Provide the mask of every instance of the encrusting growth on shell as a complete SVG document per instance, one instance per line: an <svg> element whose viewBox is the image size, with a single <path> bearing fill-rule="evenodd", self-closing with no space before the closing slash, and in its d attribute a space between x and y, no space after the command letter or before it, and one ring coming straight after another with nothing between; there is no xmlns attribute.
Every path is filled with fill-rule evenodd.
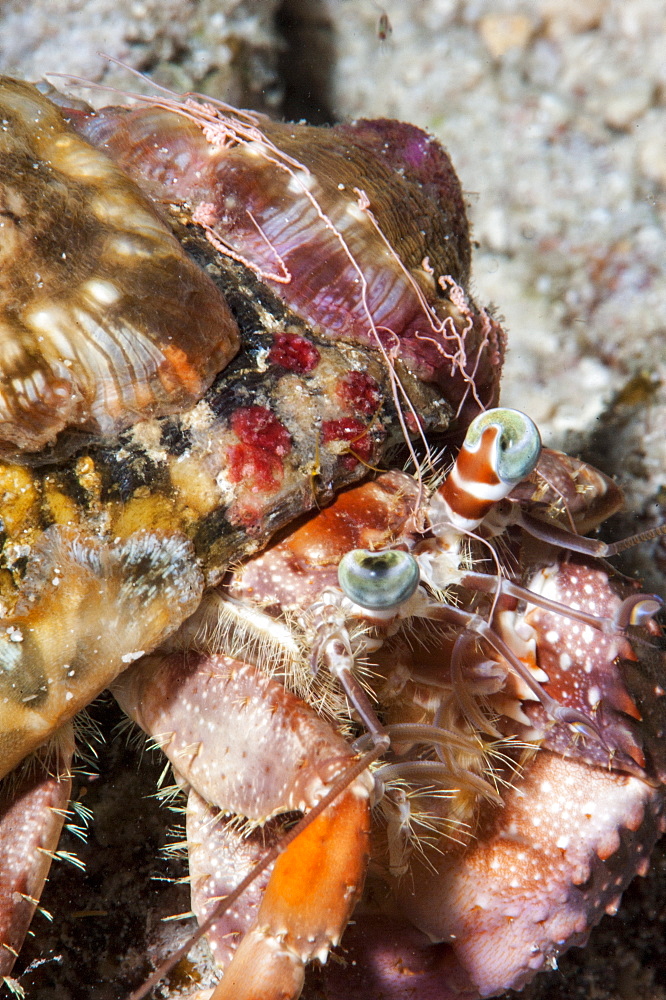
<svg viewBox="0 0 666 1000"><path fill-rule="evenodd" d="M328 129L272 122L263 116L191 99L154 101L134 109L108 108L95 113L71 112L72 125L117 162L159 205L184 204L192 221L202 226L214 247L249 266L309 324L324 336L382 349L393 362L400 361L423 381L435 383L454 407L470 415L496 401L504 346L504 332L486 311L477 309L467 294L470 260L469 235L461 187L447 154L435 140L413 125L385 120L357 122Z"/></svg>

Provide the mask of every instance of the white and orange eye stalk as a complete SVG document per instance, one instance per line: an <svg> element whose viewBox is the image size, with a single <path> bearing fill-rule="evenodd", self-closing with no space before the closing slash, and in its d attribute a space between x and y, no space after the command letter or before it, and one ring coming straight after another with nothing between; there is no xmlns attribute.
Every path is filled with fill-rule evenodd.
<svg viewBox="0 0 666 1000"><path fill-rule="evenodd" d="M480 414L471 423L458 456L449 474L432 499L437 512L437 516L459 530L474 531L497 502L505 498L517 484L527 478L536 466L541 450L541 439L538 429L531 419L520 411L504 408L495 408Z"/></svg>

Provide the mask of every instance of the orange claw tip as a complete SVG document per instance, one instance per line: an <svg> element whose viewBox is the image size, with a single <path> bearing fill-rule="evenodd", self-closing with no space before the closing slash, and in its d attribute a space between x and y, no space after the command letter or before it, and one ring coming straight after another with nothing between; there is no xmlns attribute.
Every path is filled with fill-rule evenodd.
<svg viewBox="0 0 666 1000"><path fill-rule="evenodd" d="M333 940L338 939L353 909L362 885L367 855L369 831L369 802L366 788L357 781L314 820L278 858L258 916L258 925L267 924L278 933L280 927L290 928L286 938L304 960L319 956Z"/></svg>
<svg viewBox="0 0 666 1000"><path fill-rule="evenodd" d="M186 255L147 199L105 154L90 145L70 128L57 108L31 85L0 76L0 156L3 162L0 186L0 453L36 451L51 443L66 429L111 435L143 417L171 413L193 404L238 350L239 338L236 323L216 286Z"/></svg>
<svg viewBox="0 0 666 1000"><path fill-rule="evenodd" d="M299 997L304 983L304 966L297 956L286 946L264 934L262 929L255 929L244 938L237 950L233 963L213 992L211 1000L294 1000Z"/></svg>
<svg viewBox="0 0 666 1000"><path fill-rule="evenodd" d="M316 957L324 961L330 945L338 941L361 892L367 855L369 831L368 794L358 794L357 782L318 816L286 849L277 859L258 914L255 926L243 939L213 996L215 1000L293 1000L300 995L304 980L305 963Z"/></svg>

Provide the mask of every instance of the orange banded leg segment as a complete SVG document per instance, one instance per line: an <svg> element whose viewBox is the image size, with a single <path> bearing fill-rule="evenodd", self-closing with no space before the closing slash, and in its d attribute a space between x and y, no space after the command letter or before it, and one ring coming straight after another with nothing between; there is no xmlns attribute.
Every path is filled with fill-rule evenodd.
<svg viewBox="0 0 666 1000"><path fill-rule="evenodd" d="M70 765L74 749L74 742L71 724L66 724L41 752L29 761L21 771L7 777L0 788L0 977L9 975L22 944L39 901L62 830L71 789Z"/></svg>

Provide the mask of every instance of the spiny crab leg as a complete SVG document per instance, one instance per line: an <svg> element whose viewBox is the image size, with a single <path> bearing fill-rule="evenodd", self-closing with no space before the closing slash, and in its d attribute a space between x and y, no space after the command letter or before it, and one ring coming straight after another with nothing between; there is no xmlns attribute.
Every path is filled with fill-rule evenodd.
<svg viewBox="0 0 666 1000"><path fill-rule="evenodd" d="M645 874L650 851L664 827L663 794L640 779L561 757L546 750L536 754L520 781L504 793L504 807L491 814L479 838L464 849L450 843L443 853L426 848L426 858L413 857L409 877L393 883L400 908L426 936L421 946L426 957L422 971L430 970L444 950L450 956L432 987L417 976L414 950L405 954L405 969L400 968L398 948L392 964L386 963L381 984L375 983L376 995L398 998L407 995L453 998L460 995L454 985L464 978L468 997L496 995L507 989L522 989L538 970L556 967L557 958L570 945L582 946L603 913L616 913L622 892L637 872ZM362 997L363 992L330 991L333 998ZM353 956L363 969L372 956L371 947L367 956ZM354 929L362 940L365 930L360 920Z"/></svg>
<svg viewBox="0 0 666 1000"><path fill-rule="evenodd" d="M23 768L4 782L0 796L0 953L0 977L8 976L27 932L42 891L60 836L66 816L71 789L70 767L74 750L74 741L71 723L67 723Z"/></svg>
<svg viewBox="0 0 666 1000"><path fill-rule="evenodd" d="M128 1000L143 1000L191 949L231 908L237 901L290 846L332 805L341 793L377 759L377 750L373 749L354 761L332 784L326 794L298 823L280 837L278 842L264 853L247 874L228 895L218 902L201 922L197 930L155 971L151 977L129 996Z"/></svg>
<svg viewBox="0 0 666 1000"><path fill-rule="evenodd" d="M255 668L224 656L148 656L116 681L112 690L125 711L147 732L157 739L177 770L205 801L259 824L282 812L309 811L295 841L279 843L278 856L254 925L244 937L214 994L217 1000L293 997L300 993L306 961L325 957L331 944L338 941L362 889L368 848L369 797L374 785L365 768L378 754L374 751L358 762L346 742L299 700ZM276 858L272 857L253 869L251 881ZM220 922L222 910L216 907L205 923Z"/></svg>

